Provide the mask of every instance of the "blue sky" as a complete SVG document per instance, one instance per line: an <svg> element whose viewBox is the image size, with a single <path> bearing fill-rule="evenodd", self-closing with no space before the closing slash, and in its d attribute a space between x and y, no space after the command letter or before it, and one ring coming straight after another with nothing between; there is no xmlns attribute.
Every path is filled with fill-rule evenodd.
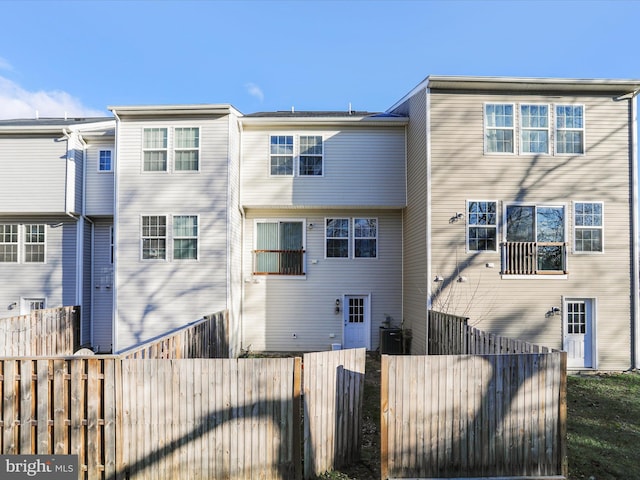
<svg viewBox="0 0 640 480"><path fill-rule="evenodd" d="M387 109L428 75L465 75L640 79L640 1L524 1L419 1L354 0L350 1L221 1L137 1L115 0L108 1L0 0L0 118L32 117L37 109L40 116L106 115L108 105L203 103L230 103L244 113L279 110L346 110L350 102L354 109L376 111Z"/></svg>

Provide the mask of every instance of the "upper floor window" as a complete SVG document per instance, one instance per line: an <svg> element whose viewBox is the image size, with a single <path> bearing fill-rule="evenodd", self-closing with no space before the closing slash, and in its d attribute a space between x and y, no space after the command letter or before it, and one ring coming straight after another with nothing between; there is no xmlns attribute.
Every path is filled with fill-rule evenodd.
<svg viewBox="0 0 640 480"><path fill-rule="evenodd" d="M143 132L143 171L148 172L167 171L168 143L168 133L167 128L145 128Z"/></svg>
<svg viewBox="0 0 640 480"><path fill-rule="evenodd" d="M174 165L176 171L199 171L199 128L195 127L188 128L175 128L174 133L175 137L174 144Z"/></svg>
<svg viewBox="0 0 640 480"><path fill-rule="evenodd" d="M574 202L574 230L575 252L603 252L603 204L600 202Z"/></svg>
<svg viewBox="0 0 640 480"><path fill-rule="evenodd" d="M0 224L0 262L14 263L18 262L18 224Z"/></svg>
<svg viewBox="0 0 640 480"><path fill-rule="evenodd" d="M181 215L173 217L173 258L177 260L194 259L198 259L198 216L194 215Z"/></svg>
<svg viewBox="0 0 640 480"><path fill-rule="evenodd" d="M320 135L302 135L298 136L290 135L270 135L270 174L273 176L293 176L296 171L298 176L323 176L323 137Z"/></svg>
<svg viewBox="0 0 640 480"><path fill-rule="evenodd" d="M467 204L467 238L469 251L496 251L497 247L497 202L493 201L469 201Z"/></svg>
<svg viewBox="0 0 640 480"><path fill-rule="evenodd" d="M297 220L263 220L256 222L255 227L254 274L277 275L304 275L305 271L304 267L305 239L303 226L305 222Z"/></svg>
<svg viewBox="0 0 640 480"><path fill-rule="evenodd" d="M355 258L377 258L377 219L373 218L354 218L353 223L353 228L354 246L353 250Z"/></svg>
<svg viewBox="0 0 640 480"><path fill-rule="evenodd" d="M536 153L549 154L549 110L548 105L530 105L526 104L520 106L521 142L521 153Z"/></svg>
<svg viewBox="0 0 640 480"><path fill-rule="evenodd" d="M112 172L112 150L100 150L99 152L98 171L103 172Z"/></svg>
<svg viewBox="0 0 640 480"><path fill-rule="evenodd" d="M556 153L563 154L583 154L585 150L584 143L584 110L582 105L556 105Z"/></svg>
<svg viewBox="0 0 640 480"><path fill-rule="evenodd" d="M514 153L514 104L485 104L485 153Z"/></svg>
<svg viewBox="0 0 640 480"><path fill-rule="evenodd" d="M45 263L45 247L46 243L45 234L45 224L28 224L24 226L24 263Z"/></svg>
<svg viewBox="0 0 640 480"><path fill-rule="evenodd" d="M142 244L142 259L155 260L166 260L167 220L165 215L154 215L152 216L142 216L141 234Z"/></svg>
<svg viewBox="0 0 640 480"><path fill-rule="evenodd" d="M325 254L327 258L349 258L349 218L327 218L325 221L325 235L326 239L325 246Z"/></svg>

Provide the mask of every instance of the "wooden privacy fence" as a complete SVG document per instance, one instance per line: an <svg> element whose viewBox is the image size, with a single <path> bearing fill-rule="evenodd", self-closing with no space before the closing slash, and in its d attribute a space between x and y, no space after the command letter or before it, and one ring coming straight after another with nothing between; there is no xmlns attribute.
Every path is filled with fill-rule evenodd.
<svg viewBox="0 0 640 480"><path fill-rule="evenodd" d="M433 355L495 354L552 352L556 350L520 340L500 336L483 331L468 325L468 318L443 313L430 310L428 314L428 354Z"/></svg>
<svg viewBox="0 0 640 480"><path fill-rule="evenodd" d="M309 393L305 395L304 420L310 424L303 427L301 401L302 363L300 358L217 359L144 359L107 356L0 359L0 454L76 454L79 461L78 479L141 479L224 478L297 479L302 477L302 450L313 460L304 477L309 478L355 457L359 451L359 433L364 365L364 350L352 352L347 350L308 355L304 381Z"/></svg>
<svg viewBox="0 0 640 480"><path fill-rule="evenodd" d="M173 359L188 358L229 358L229 318L228 309L204 317L175 331L120 353L121 358Z"/></svg>
<svg viewBox="0 0 640 480"><path fill-rule="evenodd" d="M70 306L68 307L34 310L28 314L0 319L0 356L40 356L71 355L80 347L80 306Z"/></svg>
<svg viewBox="0 0 640 480"><path fill-rule="evenodd" d="M381 478L473 478L526 476L537 478L565 478L567 474L566 449L566 352L533 354L434 356L383 356L381 378Z"/></svg>

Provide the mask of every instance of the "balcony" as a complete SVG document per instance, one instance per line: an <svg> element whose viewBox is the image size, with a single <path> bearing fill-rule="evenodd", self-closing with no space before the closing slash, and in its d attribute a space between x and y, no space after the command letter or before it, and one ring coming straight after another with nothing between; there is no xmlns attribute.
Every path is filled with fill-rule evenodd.
<svg viewBox="0 0 640 480"><path fill-rule="evenodd" d="M566 268L567 262L567 246L565 242L505 242L501 244L502 253L502 275L563 275L568 273Z"/></svg>
<svg viewBox="0 0 640 480"><path fill-rule="evenodd" d="M254 250L253 254L254 258L254 275L283 275L296 276L304 275L304 260L305 250Z"/></svg>

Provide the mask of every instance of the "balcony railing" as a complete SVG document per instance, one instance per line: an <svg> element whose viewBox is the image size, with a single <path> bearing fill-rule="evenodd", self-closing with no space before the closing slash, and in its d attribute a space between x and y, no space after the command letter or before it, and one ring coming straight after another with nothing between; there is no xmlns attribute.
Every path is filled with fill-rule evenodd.
<svg viewBox="0 0 640 480"><path fill-rule="evenodd" d="M254 250L254 274L259 275L304 275L304 258L305 250Z"/></svg>
<svg viewBox="0 0 640 480"><path fill-rule="evenodd" d="M502 245L502 274L511 275L559 275L568 273L566 268L567 262L567 246L565 242L504 242Z"/></svg>

